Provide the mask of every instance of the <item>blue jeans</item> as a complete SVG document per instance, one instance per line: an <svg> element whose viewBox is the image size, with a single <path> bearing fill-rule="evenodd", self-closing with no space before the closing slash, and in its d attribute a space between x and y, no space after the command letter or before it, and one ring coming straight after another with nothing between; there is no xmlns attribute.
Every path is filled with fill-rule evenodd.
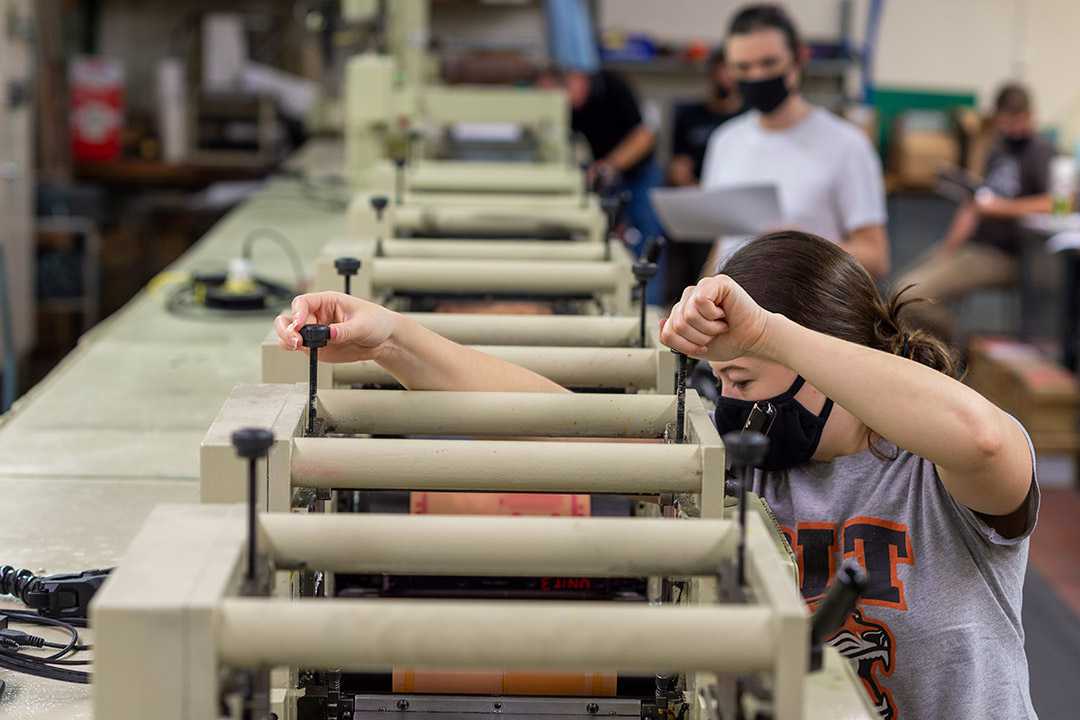
<svg viewBox="0 0 1080 720"><path fill-rule="evenodd" d="M663 235L663 230L653 210L648 195L649 190L659 187L663 184L662 170L655 162L650 161L633 182L623 184L617 191L628 190L631 195L626 210L630 225L637 229L641 237L632 249L639 258L645 250L649 238ZM666 282L666 253L658 260L659 272L656 278L649 283L647 290L647 303L660 306L665 298Z"/></svg>

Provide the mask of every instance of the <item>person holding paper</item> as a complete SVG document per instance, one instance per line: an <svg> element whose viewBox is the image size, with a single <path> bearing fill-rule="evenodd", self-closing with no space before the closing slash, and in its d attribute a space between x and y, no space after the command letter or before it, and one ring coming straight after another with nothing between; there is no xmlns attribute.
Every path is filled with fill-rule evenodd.
<svg viewBox="0 0 1080 720"><path fill-rule="evenodd" d="M898 286L915 285L917 293L940 301L910 308L914 318L944 340L952 340L955 334L954 317L942 303L959 298L981 289L1014 286L1018 278L1020 247L1020 235L1017 220L1027 213L1050 213L1053 204L1048 189L1049 165L1056 152L1050 143L1036 134L1030 96L1026 89L1016 84L1006 84L998 93L995 104L994 123L1000 139L987 156L984 185L959 207L943 241L931 249L900 278Z"/></svg>
<svg viewBox="0 0 1080 720"><path fill-rule="evenodd" d="M742 101L725 64L724 48L720 46L710 55L707 66L708 94L701 102L675 105L671 160L668 166L668 184L677 188L699 185L707 143L715 129L742 112ZM708 258L709 246L704 244L675 242L668 245L668 288L678 289L697 280L701 268Z"/></svg>
<svg viewBox="0 0 1080 720"><path fill-rule="evenodd" d="M702 172L702 187L715 188L772 183L777 187L782 215L780 226L808 231L837 243L855 257L878 280L890 271L890 251L885 227L886 211L881 165L873 146L857 127L806 101L798 91L809 57L809 49L802 44L796 27L785 11L776 5L752 5L738 12L731 25L725 45L727 66L749 111L719 127L710 138ZM749 238L723 237L718 240L704 271L706 275Z"/></svg>

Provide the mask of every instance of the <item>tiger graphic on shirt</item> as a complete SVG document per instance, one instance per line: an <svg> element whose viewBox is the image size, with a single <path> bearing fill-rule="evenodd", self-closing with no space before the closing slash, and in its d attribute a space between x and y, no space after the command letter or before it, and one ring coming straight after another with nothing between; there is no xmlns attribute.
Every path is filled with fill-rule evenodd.
<svg viewBox="0 0 1080 720"><path fill-rule="evenodd" d="M850 661L881 717L887 720L898 720L901 712L887 686L887 680L895 666L895 636L887 623L870 615L874 606L907 611L903 584L897 577L897 565L915 562L906 525L871 517L856 517L842 523L814 522L798 523L794 530L784 527L782 531L796 554L799 569L801 592L812 610L823 597L836 571L838 558L854 557L867 572L868 585L855 611L829 642Z"/></svg>

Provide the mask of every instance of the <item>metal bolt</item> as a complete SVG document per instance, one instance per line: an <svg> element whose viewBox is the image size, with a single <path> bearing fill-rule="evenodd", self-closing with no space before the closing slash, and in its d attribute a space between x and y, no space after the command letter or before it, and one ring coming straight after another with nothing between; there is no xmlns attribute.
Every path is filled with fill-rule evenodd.
<svg viewBox="0 0 1080 720"><path fill-rule="evenodd" d="M307 325L299 330L303 341L303 346L309 348L309 403L308 436L316 435L316 409L318 362L318 348L326 346L330 338L330 331L327 325Z"/></svg>
<svg viewBox="0 0 1080 720"><path fill-rule="evenodd" d="M586 711L590 714L596 714L599 712L599 708L598 704L594 703L589 703L586 708Z"/></svg>
<svg viewBox="0 0 1080 720"><path fill-rule="evenodd" d="M397 702L397 706L398 710L403 711L408 710L409 706L409 702L405 699L402 699Z"/></svg>
<svg viewBox="0 0 1080 720"><path fill-rule="evenodd" d="M503 704L500 702L495 702L492 706L493 710L497 713L501 712L503 708Z"/></svg>

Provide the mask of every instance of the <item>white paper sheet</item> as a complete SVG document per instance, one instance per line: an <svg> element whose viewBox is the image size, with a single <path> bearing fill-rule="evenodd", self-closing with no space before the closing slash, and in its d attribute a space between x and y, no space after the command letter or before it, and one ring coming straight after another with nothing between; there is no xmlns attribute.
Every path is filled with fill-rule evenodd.
<svg viewBox="0 0 1080 720"><path fill-rule="evenodd" d="M754 235L781 224L779 201L775 185L767 184L712 189L690 188L658 188L650 191L650 200L670 239L686 242L713 242L717 237Z"/></svg>

